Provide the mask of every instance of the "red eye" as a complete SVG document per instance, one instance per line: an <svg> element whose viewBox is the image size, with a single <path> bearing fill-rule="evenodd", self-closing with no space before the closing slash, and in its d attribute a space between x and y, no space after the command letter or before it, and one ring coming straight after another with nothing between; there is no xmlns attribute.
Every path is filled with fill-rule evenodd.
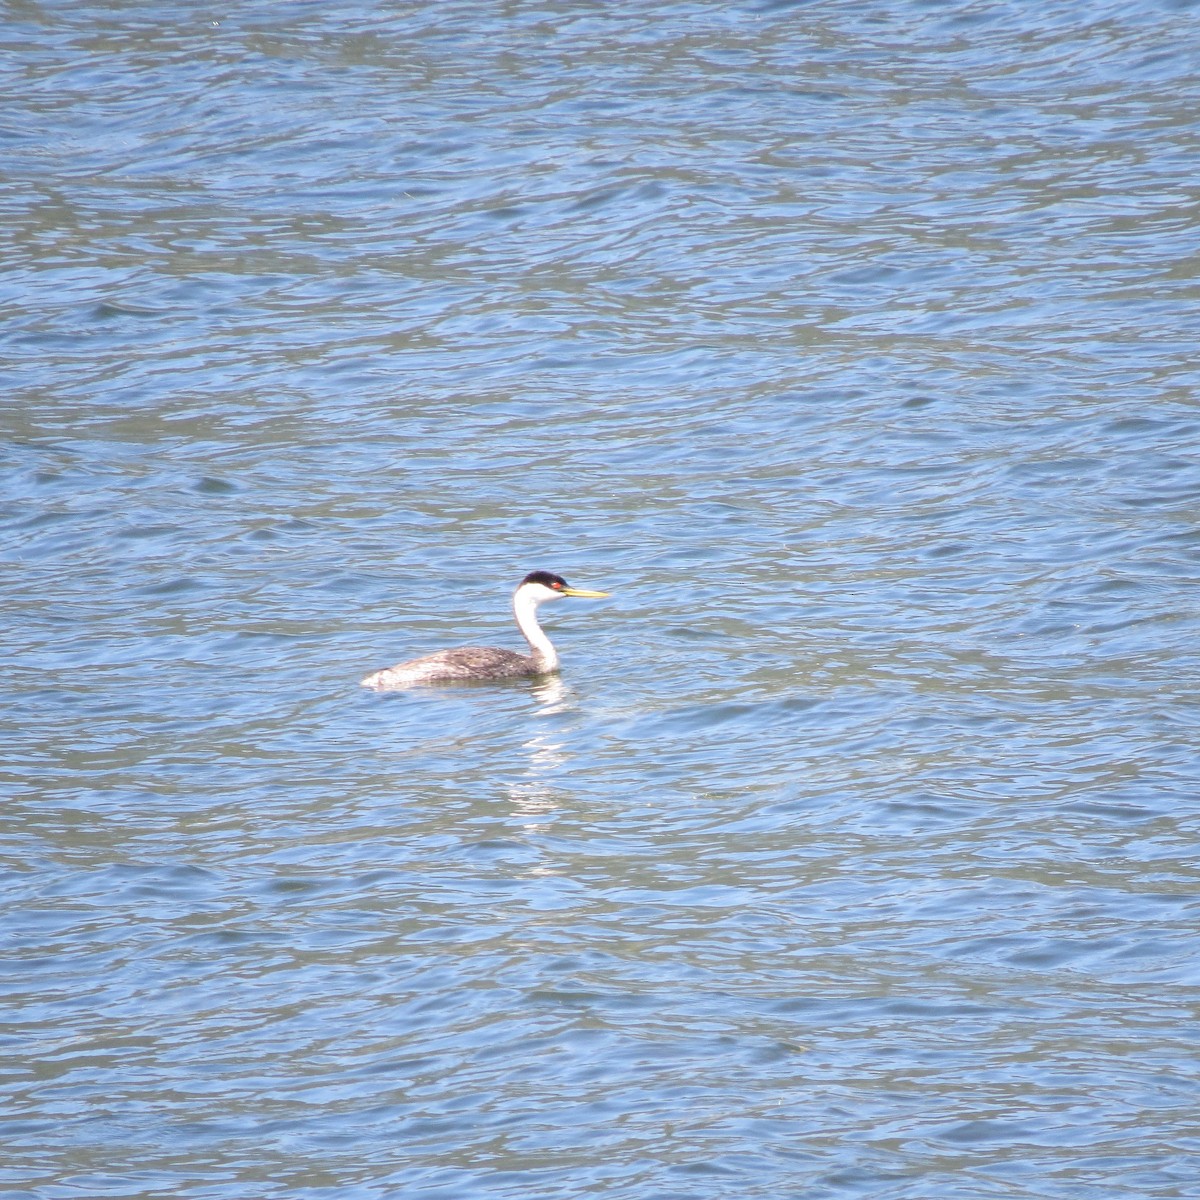
<svg viewBox="0 0 1200 1200"><path fill-rule="evenodd" d="M561 590L563 586L562 582L554 581L551 586L556 590Z"/></svg>

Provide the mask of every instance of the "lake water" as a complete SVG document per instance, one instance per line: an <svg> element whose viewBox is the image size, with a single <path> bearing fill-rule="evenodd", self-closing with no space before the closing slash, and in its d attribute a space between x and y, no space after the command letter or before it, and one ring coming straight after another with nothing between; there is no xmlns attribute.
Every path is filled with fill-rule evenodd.
<svg viewBox="0 0 1200 1200"><path fill-rule="evenodd" d="M79 0L12 6L2 29L0 624L5 645L0 899L0 1196L3 1200L423 1198L675 1200L1196 1197L1200 1173L1200 608L1200 12L1190 3L859 3L192 4ZM613 595L545 612L564 663L559 680L378 695L358 686L368 671L463 641L518 647L508 596L533 568Z"/></svg>

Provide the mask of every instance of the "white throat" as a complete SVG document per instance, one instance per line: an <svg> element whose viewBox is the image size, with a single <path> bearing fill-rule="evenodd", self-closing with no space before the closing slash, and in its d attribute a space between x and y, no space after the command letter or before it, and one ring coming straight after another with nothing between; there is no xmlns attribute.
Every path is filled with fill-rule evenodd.
<svg viewBox="0 0 1200 1200"><path fill-rule="evenodd" d="M537 619L537 609L542 600L549 598L528 587L517 589L513 599L513 610L517 625L532 650L534 660L539 670L549 672L556 670L559 664L558 654L549 638L542 629Z"/></svg>

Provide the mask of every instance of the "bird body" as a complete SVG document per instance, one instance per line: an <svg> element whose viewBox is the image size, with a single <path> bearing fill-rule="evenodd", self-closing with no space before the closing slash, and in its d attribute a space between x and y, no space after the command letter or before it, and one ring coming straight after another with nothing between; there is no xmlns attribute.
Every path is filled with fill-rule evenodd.
<svg viewBox="0 0 1200 1200"><path fill-rule="evenodd" d="M513 612L518 627L529 644L531 653L527 655L500 648L467 646L436 652L371 674L362 681L363 686L379 690L401 689L413 686L481 680L501 680L534 677L558 671L560 657L536 618L539 604L566 597L604 598L606 593L570 587L561 577L544 571L535 571L526 576L513 595Z"/></svg>
<svg viewBox="0 0 1200 1200"><path fill-rule="evenodd" d="M431 683L493 679L521 678L543 673L535 668L532 656L501 648L466 646L436 652L371 674L362 681L363 686L384 690Z"/></svg>

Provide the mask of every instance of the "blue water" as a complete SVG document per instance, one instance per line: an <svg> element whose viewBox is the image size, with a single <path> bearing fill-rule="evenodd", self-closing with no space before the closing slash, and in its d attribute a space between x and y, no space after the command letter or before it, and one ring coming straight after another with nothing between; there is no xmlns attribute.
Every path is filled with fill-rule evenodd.
<svg viewBox="0 0 1200 1200"><path fill-rule="evenodd" d="M0 713L0 1197L43 1200L373 1197L665 1200L1191 1197L1200 1171L1198 1111L1200 491L1194 5L989 3L333 6L266 4L225 11L83 1L13 10L2 38L0 357L0 618L8 680ZM560 679L378 696L358 686L369 670L466 641L520 648L508 596L533 568L613 595L544 612L564 664Z"/></svg>

